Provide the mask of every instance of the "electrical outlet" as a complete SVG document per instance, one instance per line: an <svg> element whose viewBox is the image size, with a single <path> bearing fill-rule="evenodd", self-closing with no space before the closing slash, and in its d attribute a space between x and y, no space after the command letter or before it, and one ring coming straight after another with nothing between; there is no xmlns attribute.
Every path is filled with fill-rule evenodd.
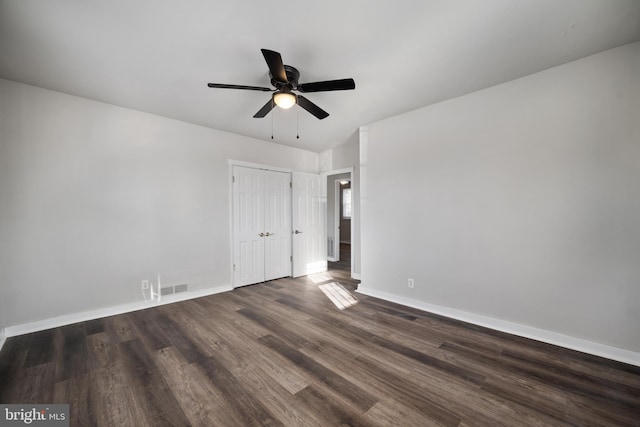
<svg viewBox="0 0 640 427"><path fill-rule="evenodd" d="M414 280L413 278L409 278L408 281L408 287L410 288L414 288Z"/></svg>
<svg viewBox="0 0 640 427"><path fill-rule="evenodd" d="M149 280L142 280L141 284L141 288L142 290L146 290L149 289Z"/></svg>

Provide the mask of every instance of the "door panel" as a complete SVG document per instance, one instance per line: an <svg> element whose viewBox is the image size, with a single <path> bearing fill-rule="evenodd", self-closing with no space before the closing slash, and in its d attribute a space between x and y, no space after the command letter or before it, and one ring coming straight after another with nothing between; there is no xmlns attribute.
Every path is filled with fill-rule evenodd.
<svg viewBox="0 0 640 427"><path fill-rule="evenodd" d="M265 244L265 280L270 280L291 275L291 190L290 186L291 180L291 173L264 171L265 195L265 234L269 234L264 238Z"/></svg>
<svg viewBox="0 0 640 427"><path fill-rule="evenodd" d="M292 228L294 232L293 237L293 277L298 277L326 270L327 266L325 232L326 208L326 201L322 198L321 175L293 172L292 177Z"/></svg>
<svg viewBox="0 0 640 427"><path fill-rule="evenodd" d="M234 285L239 286L264 281L264 245L263 238L258 235L264 231L264 195L262 171L248 168L234 167L233 199L234 225Z"/></svg>

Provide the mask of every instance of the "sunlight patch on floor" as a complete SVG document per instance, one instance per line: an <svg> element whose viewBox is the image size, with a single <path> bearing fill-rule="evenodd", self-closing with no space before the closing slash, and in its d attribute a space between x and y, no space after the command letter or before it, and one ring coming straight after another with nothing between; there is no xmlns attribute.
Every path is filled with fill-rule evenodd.
<svg viewBox="0 0 640 427"><path fill-rule="evenodd" d="M332 276L327 273L322 272L324 273L319 273L313 274L308 276L314 284L325 282L332 279Z"/></svg>
<svg viewBox="0 0 640 427"><path fill-rule="evenodd" d="M325 285L320 285L319 288L334 304L338 309L342 310L354 305L358 303L358 300L354 297L341 285L335 282L324 284Z"/></svg>

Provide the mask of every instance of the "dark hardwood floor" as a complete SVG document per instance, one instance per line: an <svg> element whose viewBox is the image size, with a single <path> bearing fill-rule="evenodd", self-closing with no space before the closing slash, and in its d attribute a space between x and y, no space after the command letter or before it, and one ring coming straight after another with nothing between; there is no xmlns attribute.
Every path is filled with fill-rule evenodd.
<svg viewBox="0 0 640 427"><path fill-rule="evenodd" d="M340 268L301 279L283 279L241 288L234 291L7 339L0 356L0 403L70 403L72 426L179 426L186 425L219 426L269 425L304 426L348 425L459 426L640 425L640 368L513 336L356 294L359 304L339 311L318 287L336 281L353 290L357 283L349 278L349 269Z"/></svg>
<svg viewBox="0 0 640 427"><path fill-rule="evenodd" d="M328 264L330 269L336 274L338 269L343 275L342 277L350 278L351 266L351 244L341 243L340 246L340 254L339 261L335 262L329 262Z"/></svg>

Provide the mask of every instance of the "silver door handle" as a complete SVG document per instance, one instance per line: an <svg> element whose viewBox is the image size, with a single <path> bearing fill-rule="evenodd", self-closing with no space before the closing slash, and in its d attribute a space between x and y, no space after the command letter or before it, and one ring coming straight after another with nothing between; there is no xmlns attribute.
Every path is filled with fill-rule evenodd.
<svg viewBox="0 0 640 427"><path fill-rule="evenodd" d="M258 234L259 237L265 237L265 234L261 232L261 233Z"/></svg>
<svg viewBox="0 0 640 427"><path fill-rule="evenodd" d="M301 234L302 232L303 231L295 230L294 233L297 234Z"/></svg>

